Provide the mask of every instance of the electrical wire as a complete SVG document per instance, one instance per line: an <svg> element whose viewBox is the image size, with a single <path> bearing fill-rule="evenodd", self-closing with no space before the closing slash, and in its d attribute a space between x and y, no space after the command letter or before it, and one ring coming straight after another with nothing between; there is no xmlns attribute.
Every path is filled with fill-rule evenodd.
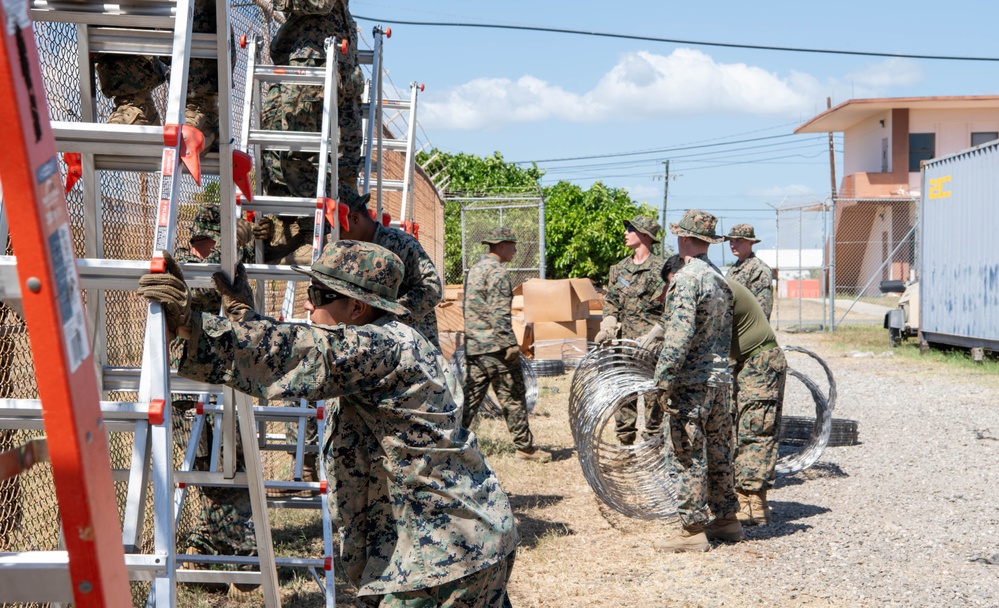
<svg viewBox="0 0 999 608"><path fill-rule="evenodd" d="M857 51L795 47L700 41L614 33L538 26L512 25L466 22L432 22L384 19L355 15L354 19L390 24L441 27L492 29L527 31L566 34L686 45L772 51L837 55L916 59L958 61L999 62L999 57L986 57L893 53L870 51Z"/></svg>

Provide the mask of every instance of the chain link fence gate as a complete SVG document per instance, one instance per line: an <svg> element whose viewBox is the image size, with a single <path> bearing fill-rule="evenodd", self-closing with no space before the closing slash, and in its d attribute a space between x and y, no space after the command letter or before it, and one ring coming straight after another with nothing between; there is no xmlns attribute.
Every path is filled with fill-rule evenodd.
<svg viewBox="0 0 999 608"><path fill-rule="evenodd" d="M814 331L829 327L828 289L829 263L826 244L828 240L830 211L828 201L812 201L775 206L775 239L770 248L757 250L757 255L775 271L774 306L770 320L773 327L791 331Z"/></svg>
<svg viewBox="0 0 999 608"><path fill-rule="evenodd" d="M834 316L831 321L834 328L842 324L883 324L886 312L897 307L900 291L881 292L882 282L897 281L904 285L917 277L918 201L907 196L863 199L837 198L835 202L834 263L835 290L831 294Z"/></svg>
<svg viewBox="0 0 999 608"><path fill-rule="evenodd" d="M482 196L448 196L445 204L458 206L460 210L460 232L453 235L449 225L446 239L458 238L460 243L460 257L456 260L452 255L445 263L446 269L445 278L446 284L463 284L468 271L489 250L481 242L489 229L502 226L512 229L518 240L516 254L507 267L515 287L531 278L545 278L544 201L540 192L536 190L532 192Z"/></svg>

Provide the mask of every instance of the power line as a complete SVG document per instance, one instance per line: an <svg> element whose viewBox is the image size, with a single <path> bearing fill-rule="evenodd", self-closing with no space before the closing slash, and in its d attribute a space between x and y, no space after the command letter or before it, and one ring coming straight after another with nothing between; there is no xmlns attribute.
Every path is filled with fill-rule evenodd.
<svg viewBox="0 0 999 608"><path fill-rule="evenodd" d="M698 149L730 145L735 144L784 138L797 136L793 133L788 134L769 136L709 144L683 146L616 153L596 155L550 159L519 161L508 161L512 164L526 164L533 163L538 164L547 163L622 157L627 156L635 156L647 154L660 154L670 152Z"/></svg>
<svg viewBox="0 0 999 608"><path fill-rule="evenodd" d="M548 27L481 23L443 22L430 22L382 19L353 15L355 19L384 23L421 26L515 30L590 36L597 37L713 47L837 55L957 61L970 61L999 62L999 57L986 57L910 54L867 51L855 51L798 47L788 47L700 41L663 38L657 37Z"/></svg>

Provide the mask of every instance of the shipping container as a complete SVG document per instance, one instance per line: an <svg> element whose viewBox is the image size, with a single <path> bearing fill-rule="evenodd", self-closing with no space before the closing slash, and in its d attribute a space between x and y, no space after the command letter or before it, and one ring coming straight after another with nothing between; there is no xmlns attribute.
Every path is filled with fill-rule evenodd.
<svg viewBox="0 0 999 608"><path fill-rule="evenodd" d="M920 339L931 343L999 351L999 253L991 247L999 241L999 140L951 155L928 161L923 165L920 216Z"/></svg>

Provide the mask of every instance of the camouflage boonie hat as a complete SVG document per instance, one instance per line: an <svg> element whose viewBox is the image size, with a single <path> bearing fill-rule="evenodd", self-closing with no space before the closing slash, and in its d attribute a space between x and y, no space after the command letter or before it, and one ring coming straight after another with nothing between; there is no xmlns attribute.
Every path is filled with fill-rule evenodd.
<svg viewBox="0 0 999 608"><path fill-rule="evenodd" d="M742 239L752 242L760 242L760 239L755 238L755 232L753 226L746 224L737 224L731 228L729 234L725 236L725 240Z"/></svg>
<svg viewBox="0 0 999 608"><path fill-rule="evenodd" d="M315 281L334 291L366 303L376 308L398 315L409 315L409 310L396 302L399 287L403 277L403 263L394 253L376 244L349 240L338 240L327 244L318 258L310 267L292 266L293 270L309 276Z"/></svg>
<svg viewBox="0 0 999 608"><path fill-rule="evenodd" d="M658 235L661 229L659 223L654 219L643 216L637 216L631 220L624 220L625 227L632 227L637 231L648 236L652 239L652 243L659 243Z"/></svg>
<svg viewBox="0 0 999 608"><path fill-rule="evenodd" d="M203 205L198 209L193 220L193 224L190 236L190 242L202 239L209 238L219 242L221 236L220 223L220 213L218 207L214 205Z"/></svg>
<svg viewBox="0 0 999 608"><path fill-rule="evenodd" d="M503 242L517 242L517 238L511 229L507 227L494 227L489 230L481 242L485 244L495 244Z"/></svg>
<svg viewBox="0 0 999 608"><path fill-rule="evenodd" d="M359 195L356 191L352 191L346 201L341 201L346 205L350 212L354 212L363 207L370 201L370 193Z"/></svg>
<svg viewBox="0 0 999 608"><path fill-rule="evenodd" d="M725 237L716 235L715 230L717 222L717 218L709 213L696 209L692 209L687 211L679 223L670 223L670 230L675 236L690 237L711 243L719 243L723 241Z"/></svg>

